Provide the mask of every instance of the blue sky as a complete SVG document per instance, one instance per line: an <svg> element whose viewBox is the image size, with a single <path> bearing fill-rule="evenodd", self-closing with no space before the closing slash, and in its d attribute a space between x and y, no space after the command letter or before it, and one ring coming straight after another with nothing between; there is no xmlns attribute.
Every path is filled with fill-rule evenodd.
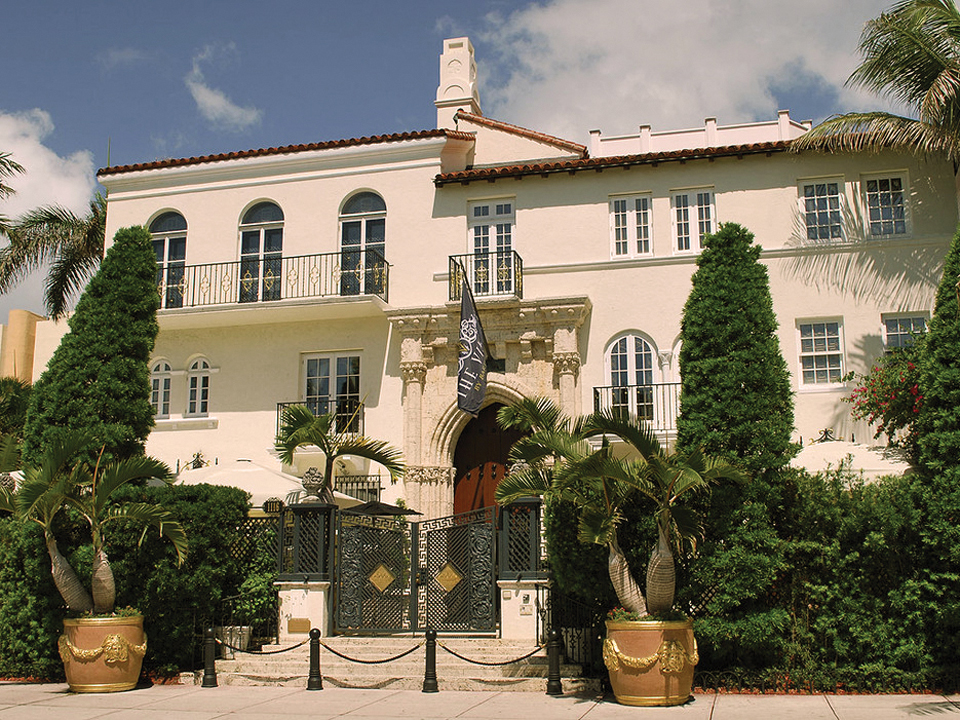
<svg viewBox="0 0 960 720"><path fill-rule="evenodd" d="M790 109L793 119L818 121L835 112L879 107L880 101L842 86L857 61L856 46L863 24L891 4L876 0L809 0L803 4L774 0L545 0L538 2L478 0L460 4L436 0L277 0L267 3L238 0L37 0L5 4L0 34L0 151L12 152L28 173L10 180L18 195L0 203L0 213L13 216L38 205L59 203L82 213L96 188L96 169L113 165L434 127L438 61L443 38L469 35L476 49L483 114L583 143L593 127L608 135L635 131L639 124L652 124L654 131L701 125L706 116L716 116L721 124L773 118L778 109ZM0 324L13 307L42 311L39 274L0 300Z"/></svg>

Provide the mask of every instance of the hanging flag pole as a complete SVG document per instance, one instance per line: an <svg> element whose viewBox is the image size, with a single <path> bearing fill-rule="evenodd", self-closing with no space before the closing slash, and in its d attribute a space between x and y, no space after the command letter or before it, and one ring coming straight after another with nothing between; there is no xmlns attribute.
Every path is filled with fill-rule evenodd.
<svg viewBox="0 0 960 720"><path fill-rule="evenodd" d="M465 270L459 263L455 263L461 282L461 317L460 322L458 368L458 408L469 415L476 417L483 403L486 392L486 369L488 353L486 340Z"/></svg>

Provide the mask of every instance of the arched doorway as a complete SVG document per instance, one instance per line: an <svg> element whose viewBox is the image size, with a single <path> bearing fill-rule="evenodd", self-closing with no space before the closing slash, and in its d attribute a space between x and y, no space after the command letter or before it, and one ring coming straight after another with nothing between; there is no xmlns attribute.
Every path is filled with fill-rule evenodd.
<svg viewBox="0 0 960 720"><path fill-rule="evenodd" d="M510 447L524 434L516 429L502 430L497 423L496 416L503 404L495 403L482 409L478 415L465 426L458 440L454 455L455 476L454 495L454 513L458 514L494 505L494 491L506 472L507 459Z"/></svg>

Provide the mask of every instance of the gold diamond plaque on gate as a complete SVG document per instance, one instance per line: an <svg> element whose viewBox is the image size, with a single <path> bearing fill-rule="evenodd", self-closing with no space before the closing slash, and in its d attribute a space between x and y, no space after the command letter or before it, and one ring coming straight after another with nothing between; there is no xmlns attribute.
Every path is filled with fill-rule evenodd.
<svg viewBox="0 0 960 720"><path fill-rule="evenodd" d="M444 589L449 594L458 583L463 579L462 576L452 564L448 562L436 576L436 580Z"/></svg>
<svg viewBox="0 0 960 720"><path fill-rule="evenodd" d="M377 590L382 593L393 583L396 577L389 569L380 563L375 570L367 577Z"/></svg>

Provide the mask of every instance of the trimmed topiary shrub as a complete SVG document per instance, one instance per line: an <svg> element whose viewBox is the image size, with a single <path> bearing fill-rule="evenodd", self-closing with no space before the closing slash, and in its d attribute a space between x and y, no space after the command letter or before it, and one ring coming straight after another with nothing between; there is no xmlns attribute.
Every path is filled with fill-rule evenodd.
<svg viewBox="0 0 960 720"><path fill-rule="evenodd" d="M99 442L89 460L94 461L101 445L105 446L105 459L123 459L143 453L145 439L154 423L151 405L148 362L158 330L156 313L159 303L156 281L156 262L150 235L142 226L119 230L96 275L90 281L69 321L70 331L62 340L44 372L33 387L24 430L23 458L25 463L38 463L46 447L67 428L89 430Z"/></svg>

